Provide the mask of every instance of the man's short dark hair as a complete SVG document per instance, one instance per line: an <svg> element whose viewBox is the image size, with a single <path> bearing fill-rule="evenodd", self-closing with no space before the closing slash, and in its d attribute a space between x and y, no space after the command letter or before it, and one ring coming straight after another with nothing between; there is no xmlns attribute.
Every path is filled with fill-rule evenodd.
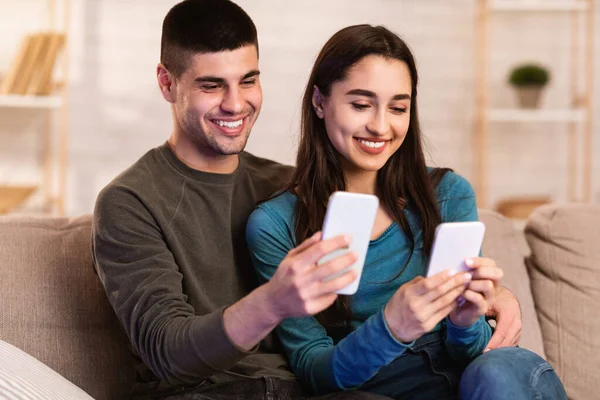
<svg viewBox="0 0 600 400"><path fill-rule="evenodd" d="M161 63L176 77L180 77L189 65L190 59L194 54L235 50L247 45L254 45L258 49L257 33L256 28L252 20L244 10L236 4L228 0L185 0L172 7L163 21L161 47Z"/></svg>

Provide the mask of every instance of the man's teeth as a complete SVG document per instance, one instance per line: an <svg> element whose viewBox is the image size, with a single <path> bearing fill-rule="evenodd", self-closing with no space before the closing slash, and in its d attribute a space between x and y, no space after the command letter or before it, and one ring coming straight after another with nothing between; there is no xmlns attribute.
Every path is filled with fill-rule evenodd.
<svg viewBox="0 0 600 400"><path fill-rule="evenodd" d="M242 124L243 120L241 119L237 121L228 121L216 120L215 123L216 124L222 127L232 128L236 128L240 126Z"/></svg>
<svg viewBox="0 0 600 400"><path fill-rule="evenodd" d="M372 148L379 148L385 145L386 142L375 142L358 139L358 141L364 145L365 145Z"/></svg>

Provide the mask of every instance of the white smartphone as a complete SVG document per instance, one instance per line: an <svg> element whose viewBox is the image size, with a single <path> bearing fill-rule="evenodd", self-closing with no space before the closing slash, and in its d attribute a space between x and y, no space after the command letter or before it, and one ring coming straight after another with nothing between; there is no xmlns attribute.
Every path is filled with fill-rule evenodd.
<svg viewBox="0 0 600 400"><path fill-rule="evenodd" d="M439 224L436 230L427 272L427 277L431 276L448 269L454 274L469 270L465 263L466 258L477 257L480 252L485 232L485 225L479 221L472 222L457 222L443 223Z"/></svg>
<svg viewBox="0 0 600 400"><path fill-rule="evenodd" d="M318 261L319 265L342 255L349 251L355 252L358 260L349 267L338 274L333 275L330 279L352 269L357 272L357 278L349 285L337 292L338 294L351 295L357 292L368 248L379 203L378 197L371 195L337 191L330 196L322 231L322 239L327 239L344 234L351 237L351 242L348 249L342 249L329 253Z"/></svg>

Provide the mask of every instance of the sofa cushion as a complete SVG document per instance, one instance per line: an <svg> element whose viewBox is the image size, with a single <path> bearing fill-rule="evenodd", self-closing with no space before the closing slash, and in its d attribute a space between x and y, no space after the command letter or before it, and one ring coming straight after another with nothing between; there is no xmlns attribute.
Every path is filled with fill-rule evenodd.
<svg viewBox="0 0 600 400"><path fill-rule="evenodd" d="M519 299L523 315L523 325L520 346L545 357L540 327L535 309L528 275L525 263L525 256L528 251L523 232L516 229L511 221L498 213L487 210L479 210L479 218L487 226L482 251L484 255L495 260L497 264L504 272L503 286L507 287Z"/></svg>
<svg viewBox="0 0 600 400"><path fill-rule="evenodd" d="M525 231L532 253L528 261L533 293L543 333L545 350L549 361L554 367L565 386L570 399L579 400L597 398L597 375L600 370L600 280L600 205L568 204L570 205L549 205L538 209L531 215Z"/></svg>
<svg viewBox="0 0 600 400"><path fill-rule="evenodd" d="M88 394L73 384L44 364L30 355L11 345L0 340L0 398L5 399L34 400L54 400L58 399L73 400L93 400Z"/></svg>
<svg viewBox="0 0 600 400"><path fill-rule="evenodd" d="M12 344L28 353L50 367L97 399L119 399L127 397L133 378L134 369L126 338L121 329L92 266L90 237L91 233L91 216L71 219L63 218L0 217L0 324L0 339Z"/></svg>

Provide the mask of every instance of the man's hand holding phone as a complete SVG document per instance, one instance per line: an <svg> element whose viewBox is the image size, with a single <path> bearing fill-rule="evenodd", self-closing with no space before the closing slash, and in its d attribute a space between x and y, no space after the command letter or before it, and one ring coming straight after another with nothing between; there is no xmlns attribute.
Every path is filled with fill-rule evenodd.
<svg viewBox="0 0 600 400"><path fill-rule="evenodd" d="M342 235L326 240L321 240L321 231L317 233L289 252L287 256L282 261L270 281L264 286L267 290L271 314L277 318L277 324L281 319L314 315L330 306L338 296L335 292L351 284L357 277L356 272L347 268L356 261L357 257L354 252L347 252L321 265L317 265L318 261L328 254L348 247L350 243L350 238ZM333 275L336 277L331 279L325 279Z"/></svg>

